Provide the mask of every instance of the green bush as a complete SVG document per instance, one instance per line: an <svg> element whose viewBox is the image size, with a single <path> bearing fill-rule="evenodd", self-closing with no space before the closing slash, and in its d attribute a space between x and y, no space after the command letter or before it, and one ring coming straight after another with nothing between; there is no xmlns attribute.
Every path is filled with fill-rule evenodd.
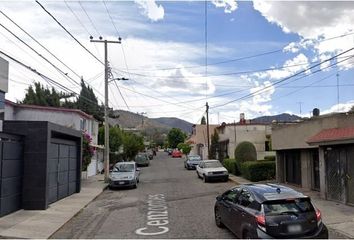
<svg viewBox="0 0 354 240"><path fill-rule="evenodd" d="M228 172L237 176L241 175L241 173L237 164L236 160L234 159L224 159L222 163L223 163L223 165L228 171Z"/></svg>
<svg viewBox="0 0 354 240"><path fill-rule="evenodd" d="M266 161L275 161L275 156L265 156L264 159Z"/></svg>
<svg viewBox="0 0 354 240"><path fill-rule="evenodd" d="M235 159L241 163L243 163L247 161L256 161L257 159L257 154L255 146L250 142L245 141L238 144L235 150Z"/></svg>
<svg viewBox="0 0 354 240"><path fill-rule="evenodd" d="M274 179L275 177L275 172L276 166L274 161L267 161L261 160L259 161L249 161L242 163L241 164L241 168L242 176L249 180L254 182L258 181Z"/></svg>

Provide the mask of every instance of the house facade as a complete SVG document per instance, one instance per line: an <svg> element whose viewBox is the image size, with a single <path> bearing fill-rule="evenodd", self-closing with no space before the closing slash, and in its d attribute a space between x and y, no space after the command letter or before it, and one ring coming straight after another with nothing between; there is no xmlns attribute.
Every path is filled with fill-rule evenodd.
<svg viewBox="0 0 354 240"><path fill-rule="evenodd" d="M207 126L205 125L197 124L192 126L192 132L191 136L185 141L190 143L192 147L190 154L199 155L203 158L201 159L207 159L208 157L208 143ZM209 141L211 141L211 136L214 132L214 130L219 126L210 124L209 127Z"/></svg>
<svg viewBox="0 0 354 240"><path fill-rule="evenodd" d="M76 109L71 109L51 107L31 105L13 103L13 102L6 100L5 103L5 120L14 121L46 121L61 125L70 128L81 131L86 131L92 138L92 145L97 147L98 135L98 121L93 118L93 116L87 114L80 110ZM91 176L102 170L102 166L101 159L99 159L97 154L95 154L87 170L87 176Z"/></svg>
<svg viewBox="0 0 354 240"><path fill-rule="evenodd" d="M264 159L265 156L274 156L275 152L271 151L271 133L272 135L271 125L267 124L256 124L244 122L239 123L225 124L220 125L217 129L219 136L219 154L221 154L223 158L235 158L234 153L235 149L240 142L247 141L253 143L256 149L257 153L257 159Z"/></svg>
<svg viewBox="0 0 354 240"><path fill-rule="evenodd" d="M334 114L314 117L297 123L285 124L273 124L272 133L272 145L276 152L276 169L277 181L296 185L305 189L318 190L322 198L340 202L354 206L354 113L339 113Z"/></svg>

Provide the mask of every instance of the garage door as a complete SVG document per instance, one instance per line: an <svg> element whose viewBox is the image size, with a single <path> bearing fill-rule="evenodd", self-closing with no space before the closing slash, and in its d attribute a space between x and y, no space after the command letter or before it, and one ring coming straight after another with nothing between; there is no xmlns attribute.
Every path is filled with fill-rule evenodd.
<svg viewBox="0 0 354 240"><path fill-rule="evenodd" d="M5 134L0 134L0 217L20 209L22 200L22 189L23 167L23 144L18 137Z"/></svg>
<svg viewBox="0 0 354 240"><path fill-rule="evenodd" d="M50 145L50 158L48 163L49 165L48 173L49 177L49 203L52 203L68 196L76 192L77 183L78 179L78 162L77 146L75 142L66 141L53 139Z"/></svg>

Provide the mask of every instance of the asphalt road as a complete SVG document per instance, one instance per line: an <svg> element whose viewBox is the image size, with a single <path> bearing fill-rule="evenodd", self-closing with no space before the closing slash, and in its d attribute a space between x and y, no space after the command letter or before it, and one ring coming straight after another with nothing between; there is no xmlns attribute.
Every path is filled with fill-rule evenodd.
<svg viewBox="0 0 354 240"><path fill-rule="evenodd" d="M236 238L230 231L215 226L213 208L216 196L233 186L233 182L204 183L197 176L194 170L186 170L183 165L184 159L173 159L161 151L151 162L149 167L141 168L140 182L137 189L106 190L51 237L63 239L74 238L128 238L132 239L143 238L185 238L190 239L194 238L203 239L210 238L214 239L231 238ZM329 238L346 238L330 229Z"/></svg>
<svg viewBox="0 0 354 240"><path fill-rule="evenodd" d="M231 181L216 183L204 183L197 176L194 170L186 170L183 165L184 159L173 159L164 152L160 152L151 162L150 166L141 168L140 182L137 189L111 190L106 190L51 237L54 238L168 238L234 238L233 234L226 229L219 229L214 222L213 208L216 196L234 185Z"/></svg>

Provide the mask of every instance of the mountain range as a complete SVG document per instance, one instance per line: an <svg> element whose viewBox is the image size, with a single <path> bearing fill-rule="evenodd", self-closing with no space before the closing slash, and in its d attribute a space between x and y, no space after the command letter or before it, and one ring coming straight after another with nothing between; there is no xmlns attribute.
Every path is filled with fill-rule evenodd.
<svg viewBox="0 0 354 240"><path fill-rule="evenodd" d="M123 128L127 128L147 131L148 132L155 132L166 133L172 128L178 128L187 133L191 133L193 124L184 120L177 118L172 117L150 118L144 116L140 114L122 110L115 110L112 115L116 116L109 119L111 125L118 125ZM253 123L269 124L274 121L281 122L292 122L302 119L299 116L285 113L277 115L271 116L264 116L255 118L250 121Z"/></svg>

